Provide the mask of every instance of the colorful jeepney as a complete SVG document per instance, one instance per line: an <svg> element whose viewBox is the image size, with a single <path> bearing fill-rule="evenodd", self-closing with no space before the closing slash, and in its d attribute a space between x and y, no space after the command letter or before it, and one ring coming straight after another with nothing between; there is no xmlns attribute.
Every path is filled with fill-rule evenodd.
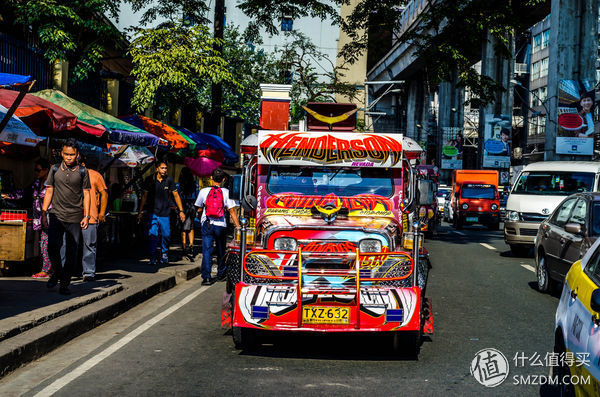
<svg viewBox="0 0 600 397"><path fill-rule="evenodd" d="M423 249L416 262L414 249L420 248L419 235L406 230L409 209L415 210L416 175L406 154L418 155L420 150L414 141L392 134L279 131L260 131L253 144L242 146L244 161L240 195L249 223L248 231L237 237L227 254L228 283L232 313L228 313L225 304L224 319L231 319L234 342L238 348L249 348L255 343L257 331L372 332L389 331L397 347L417 352L422 332L432 329L430 304L424 297L428 263ZM406 146L418 152L406 151Z"/></svg>

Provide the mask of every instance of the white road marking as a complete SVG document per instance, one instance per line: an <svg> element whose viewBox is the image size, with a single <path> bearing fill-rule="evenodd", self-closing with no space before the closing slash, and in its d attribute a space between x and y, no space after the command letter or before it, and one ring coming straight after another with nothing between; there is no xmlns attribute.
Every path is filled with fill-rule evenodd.
<svg viewBox="0 0 600 397"><path fill-rule="evenodd" d="M35 395L35 397L39 397L52 395L86 372L130 342L145 331L179 309L205 291L210 287L202 287L186 297L174 305L150 319L112 345L74 369L73 371L58 379Z"/></svg>
<svg viewBox="0 0 600 397"><path fill-rule="evenodd" d="M490 250L496 250L496 248L486 243L480 243L480 245Z"/></svg>
<svg viewBox="0 0 600 397"><path fill-rule="evenodd" d="M534 267L530 265L528 265L522 264L521 266L526 269L534 273L536 273L536 271Z"/></svg>
<svg viewBox="0 0 600 397"><path fill-rule="evenodd" d="M453 231L451 232L461 236L466 236L466 234L462 232L458 231Z"/></svg>

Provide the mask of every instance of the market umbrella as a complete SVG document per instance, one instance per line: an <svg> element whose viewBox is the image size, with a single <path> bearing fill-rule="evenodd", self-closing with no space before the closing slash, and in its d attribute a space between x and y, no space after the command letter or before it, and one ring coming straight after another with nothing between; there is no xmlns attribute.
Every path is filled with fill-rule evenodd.
<svg viewBox="0 0 600 397"><path fill-rule="evenodd" d="M205 157L199 157L195 158L187 157L184 160L184 164L196 175L200 177L207 177L211 175L213 170L219 168L222 164L221 162Z"/></svg>
<svg viewBox="0 0 600 397"><path fill-rule="evenodd" d="M178 131L174 128L162 122L140 115L130 115L126 116L122 116L120 119L148 132L153 135L161 138L167 140L174 149L178 150L188 148L192 150L195 148L195 142Z"/></svg>
<svg viewBox="0 0 600 397"><path fill-rule="evenodd" d="M155 146L159 144L159 139L143 130L125 122L115 117L69 97L60 91L49 89L34 93L33 95L47 100L71 112L76 115L79 121L88 125L99 131L101 136L105 131L109 140L116 143L140 145L145 146Z"/></svg>
<svg viewBox="0 0 600 397"><path fill-rule="evenodd" d="M18 117L32 130L39 135L47 136L57 132L73 130L78 127L77 118L74 114L48 101L31 94L26 94L16 110L14 114ZM20 92L5 89L0 89L0 105L10 109Z"/></svg>
<svg viewBox="0 0 600 397"><path fill-rule="evenodd" d="M147 164L154 161L154 155L145 147L128 146L120 155L119 158L112 162L114 155L121 150L124 145L114 144L109 144L104 147L83 143L80 143L79 148L89 162L95 163L99 165L99 168L103 168L106 164L111 163L111 166L118 167L138 167L136 166Z"/></svg>
<svg viewBox="0 0 600 397"><path fill-rule="evenodd" d="M43 138L38 136L24 123L17 116L13 115L8 122L5 127L0 133L0 141L8 143L12 143L25 146L35 146L45 138ZM0 104L0 119L2 119L6 116L8 109Z"/></svg>
<svg viewBox="0 0 600 397"><path fill-rule="evenodd" d="M0 73L0 87L8 87L27 83L31 81L31 76L24 75L20 75L4 73Z"/></svg>
<svg viewBox="0 0 600 397"><path fill-rule="evenodd" d="M199 133L190 131L182 127L177 127L179 131L185 134L197 144L196 149L215 149L221 151L224 157L224 162L228 164L235 163L239 160L239 156L235 152L223 139L216 135L205 133Z"/></svg>

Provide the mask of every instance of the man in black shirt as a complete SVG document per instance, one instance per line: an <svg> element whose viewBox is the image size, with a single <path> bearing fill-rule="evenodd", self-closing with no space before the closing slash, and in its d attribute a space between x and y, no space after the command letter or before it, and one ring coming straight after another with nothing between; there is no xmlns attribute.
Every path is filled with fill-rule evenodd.
<svg viewBox="0 0 600 397"><path fill-rule="evenodd" d="M182 203L175 184L172 178L167 175L167 163L159 160L156 164L156 174L147 178L144 182L144 190L138 215L138 221L141 221L144 209L148 212L150 247L150 265L156 264L156 249L158 245L159 235L161 236L161 257L160 262L164 264L168 264L168 249L170 237L170 225L169 221L170 207L170 195L172 195L178 209L180 219L183 223L185 220Z"/></svg>
<svg viewBox="0 0 600 397"><path fill-rule="evenodd" d="M82 229L87 229L90 217L89 213L90 205L90 183L88 170L77 164L78 147L77 141L71 138L66 141L63 145L61 153L63 160L60 164L53 165L45 182L47 188L42 207L42 221L44 228L48 227L48 252L53 273L47 284L48 288L54 288L60 279L59 293L66 295L70 294L68 287L77 258L79 243ZM65 244L65 265L63 270L61 255L61 247ZM46 215L51 204L48 224Z"/></svg>

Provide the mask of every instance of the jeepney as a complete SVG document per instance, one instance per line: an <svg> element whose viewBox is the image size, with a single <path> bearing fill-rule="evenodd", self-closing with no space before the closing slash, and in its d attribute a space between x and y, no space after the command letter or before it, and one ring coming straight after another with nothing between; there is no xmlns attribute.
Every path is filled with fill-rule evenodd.
<svg viewBox="0 0 600 397"><path fill-rule="evenodd" d="M419 214L408 214L418 210L415 193L418 187L416 173L409 160L419 157L421 149L413 140L394 134L280 131L259 131L258 136L252 136L242 143L243 173L238 179L240 187L239 196L248 221L227 251L226 262L228 270L227 290L230 295L224 299L223 323L232 326L235 347L245 349L255 346L261 331L368 332L387 332L392 338L394 349L418 354L422 333L433 331L430 301L424 296L429 262L418 227L409 232L409 225Z"/></svg>

